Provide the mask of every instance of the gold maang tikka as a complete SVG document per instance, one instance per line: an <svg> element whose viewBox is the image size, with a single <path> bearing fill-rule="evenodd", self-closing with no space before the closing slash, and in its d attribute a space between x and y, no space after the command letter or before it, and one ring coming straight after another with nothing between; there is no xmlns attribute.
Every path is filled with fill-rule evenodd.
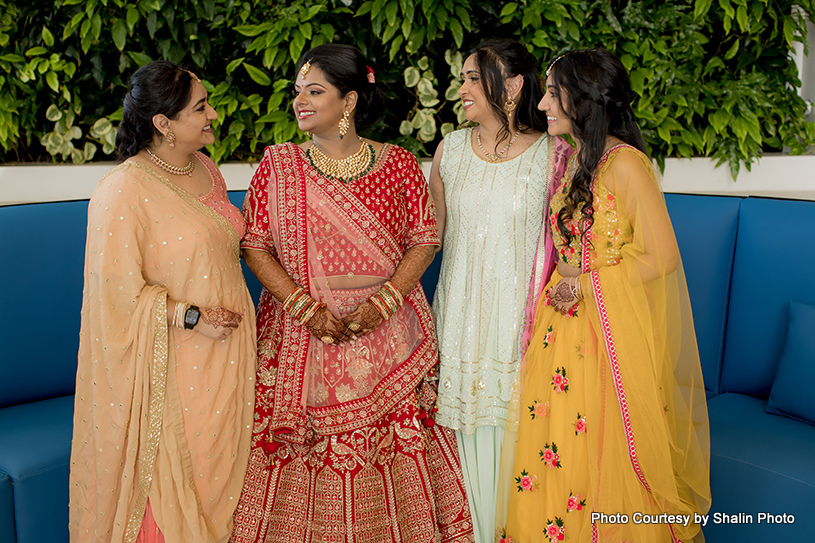
<svg viewBox="0 0 815 543"><path fill-rule="evenodd" d="M300 77L305 78L309 71L311 67L310 61L308 61L304 64L303 64L300 70Z"/></svg>

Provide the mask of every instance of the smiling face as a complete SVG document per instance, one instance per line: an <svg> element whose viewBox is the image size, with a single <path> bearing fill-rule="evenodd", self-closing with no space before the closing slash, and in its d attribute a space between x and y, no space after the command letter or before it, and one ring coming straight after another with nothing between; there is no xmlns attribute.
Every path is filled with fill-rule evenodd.
<svg viewBox="0 0 815 543"><path fill-rule="evenodd" d="M192 81L191 98L187 105L174 118L167 121L168 128L176 135L176 146L184 148L185 147L195 150L215 142L215 137L212 131L211 122L219 117L217 113L207 102L207 91L199 81Z"/></svg>
<svg viewBox="0 0 815 543"><path fill-rule="evenodd" d="M548 125L548 133L551 135L568 135L574 137L573 128L571 121L565 111L562 109L561 104L564 100L563 91L558 91L554 83L551 73L547 78L545 92L543 97L538 105L538 109L546 113Z"/></svg>
<svg viewBox="0 0 815 543"><path fill-rule="evenodd" d="M348 110L351 114L349 120L353 125L353 105L355 105L356 91L351 91L344 97L340 96L340 91L327 80L323 71L312 65L304 76L300 71L295 82L293 108L300 130L324 137L339 134L338 124L343 115L344 111Z"/></svg>
<svg viewBox="0 0 815 543"><path fill-rule="evenodd" d="M483 79L476 62L476 56L473 54L468 57L463 64L462 71L460 75L462 84L458 91L458 93L463 102L466 120L478 122L483 122L484 116L495 116L493 112L484 90Z"/></svg>

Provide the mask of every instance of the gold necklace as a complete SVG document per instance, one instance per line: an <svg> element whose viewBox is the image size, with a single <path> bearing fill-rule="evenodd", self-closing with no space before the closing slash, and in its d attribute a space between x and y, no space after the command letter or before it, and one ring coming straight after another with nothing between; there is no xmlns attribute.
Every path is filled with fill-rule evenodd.
<svg viewBox="0 0 815 543"><path fill-rule="evenodd" d="M372 169L375 159L372 145L366 143L360 138L360 147L358 151L348 157L341 159L334 159L329 157L314 143L305 153L312 167L318 170L325 177L347 183L369 173Z"/></svg>
<svg viewBox="0 0 815 543"><path fill-rule="evenodd" d="M477 138L477 143L482 153L487 157L488 161L492 162L496 162L504 159L504 156L508 151L511 146L517 139L520 134L520 131L516 132L514 136L510 140L504 147L504 148L495 154L489 153L483 148L481 141L481 131L479 126L476 134Z"/></svg>
<svg viewBox="0 0 815 543"><path fill-rule="evenodd" d="M174 166L166 162L156 155L149 148L146 149L152 160L157 166L166 171L175 175L187 175L191 177L195 166L194 158L191 156L188 164L183 167Z"/></svg>

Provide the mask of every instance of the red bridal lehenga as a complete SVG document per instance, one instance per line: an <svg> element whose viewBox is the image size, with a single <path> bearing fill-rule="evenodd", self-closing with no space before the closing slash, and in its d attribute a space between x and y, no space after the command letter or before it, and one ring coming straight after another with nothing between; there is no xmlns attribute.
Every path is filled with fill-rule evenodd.
<svg viewBox="0 0 815 543"><path fill-rule="evenodd" d="M436 388L437 346L430 309L421 286L417 284L397 313L373 332L352 343L326 346L293 320L274 297L264 290L258 309L258 372L252 451L243 491L236 511L233 542L334 542L338 543L427 542L472 542L472 527L453 431L434 424L432 414ZM372 171L346 184L324 176L311 166L303 150L291 143L268 147L255 174L243 208L249 226L241 247L268 251L278 259L291 278L338 316L349 314L390 278L406 250L415 245L438 245L434 208L416 159L402 148L386 144L378 154Z"/></svg>

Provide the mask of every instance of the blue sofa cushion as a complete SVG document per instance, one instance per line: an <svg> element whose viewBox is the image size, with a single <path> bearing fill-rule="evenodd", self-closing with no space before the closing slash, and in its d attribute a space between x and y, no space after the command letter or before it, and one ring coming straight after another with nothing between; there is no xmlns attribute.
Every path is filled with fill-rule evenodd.
<svg viewBox="0 0 815 543"><path fill-rule="evenodd" d="M815 253L808 238L815 229L815 206L812 202L749 198L742 201L738 229L721 377L721 392L737 392L766 399L770 392L788 328L788 304L793 299L803 303L815 304L815 282L808 271L815 269Z"/></svg>
<svg viewBox="0 0 815 543"><path fill-rule="evenodd" d="M68 541L68 499L69 471L74 395L7 407L0 410L0 472L10 476L12 487L17 543L59 543Z"/></svg>
<svg viewBox="0 0 815 543"><path fill-rule="evenodd" d="M0 322L0 343L3 347L3 373L0 382L0 407L71 394L75 391L80 314L82 298L85 240L88 201L22 205L3 208L0 219L0 253L3 257L3 264L0 268Z"/></svg>
<svg viewBox="0 0 815 543"><path fill-rule="evenodd" d="M789 326L786 341L767 405L767 412L791 417L815 425L815 404L811 391L815 378L815 306L804 304L792 301L789 307Z"/></svg>
<svg viewBox="0 0 815 543"><path fill-rule="evenodd" d="M766 401L740 394L724 393L708 400L711 442L711 487L713 498L708 525L704 529L707 541L757 542L762 541L810 541L815 530L815 518L811 511L811 504L815 502L815 465L812 461L811 451L815 451L815 427L794 420L765 413ZM795 524L781 524L759 523L759 513L785 514L795 516ZM714 523L714 513L733 515L740 513L752 515L752 523Z"/></svg>
<svg viewBox="0 0 815 543"><path fill-rule="evenodd" d="M12 487L12 481L8 474L0 472L0 541L10 543L16 543L13 500Z"/></svg>
<svg viewBox="0 0 815 543"><path fill-rule="evenodd" d="M665 199L680 250L692 306L694 324L705 386L709 397L719 392L721 366L732 270L741 198L672 194L666 194Z"/></svg>

